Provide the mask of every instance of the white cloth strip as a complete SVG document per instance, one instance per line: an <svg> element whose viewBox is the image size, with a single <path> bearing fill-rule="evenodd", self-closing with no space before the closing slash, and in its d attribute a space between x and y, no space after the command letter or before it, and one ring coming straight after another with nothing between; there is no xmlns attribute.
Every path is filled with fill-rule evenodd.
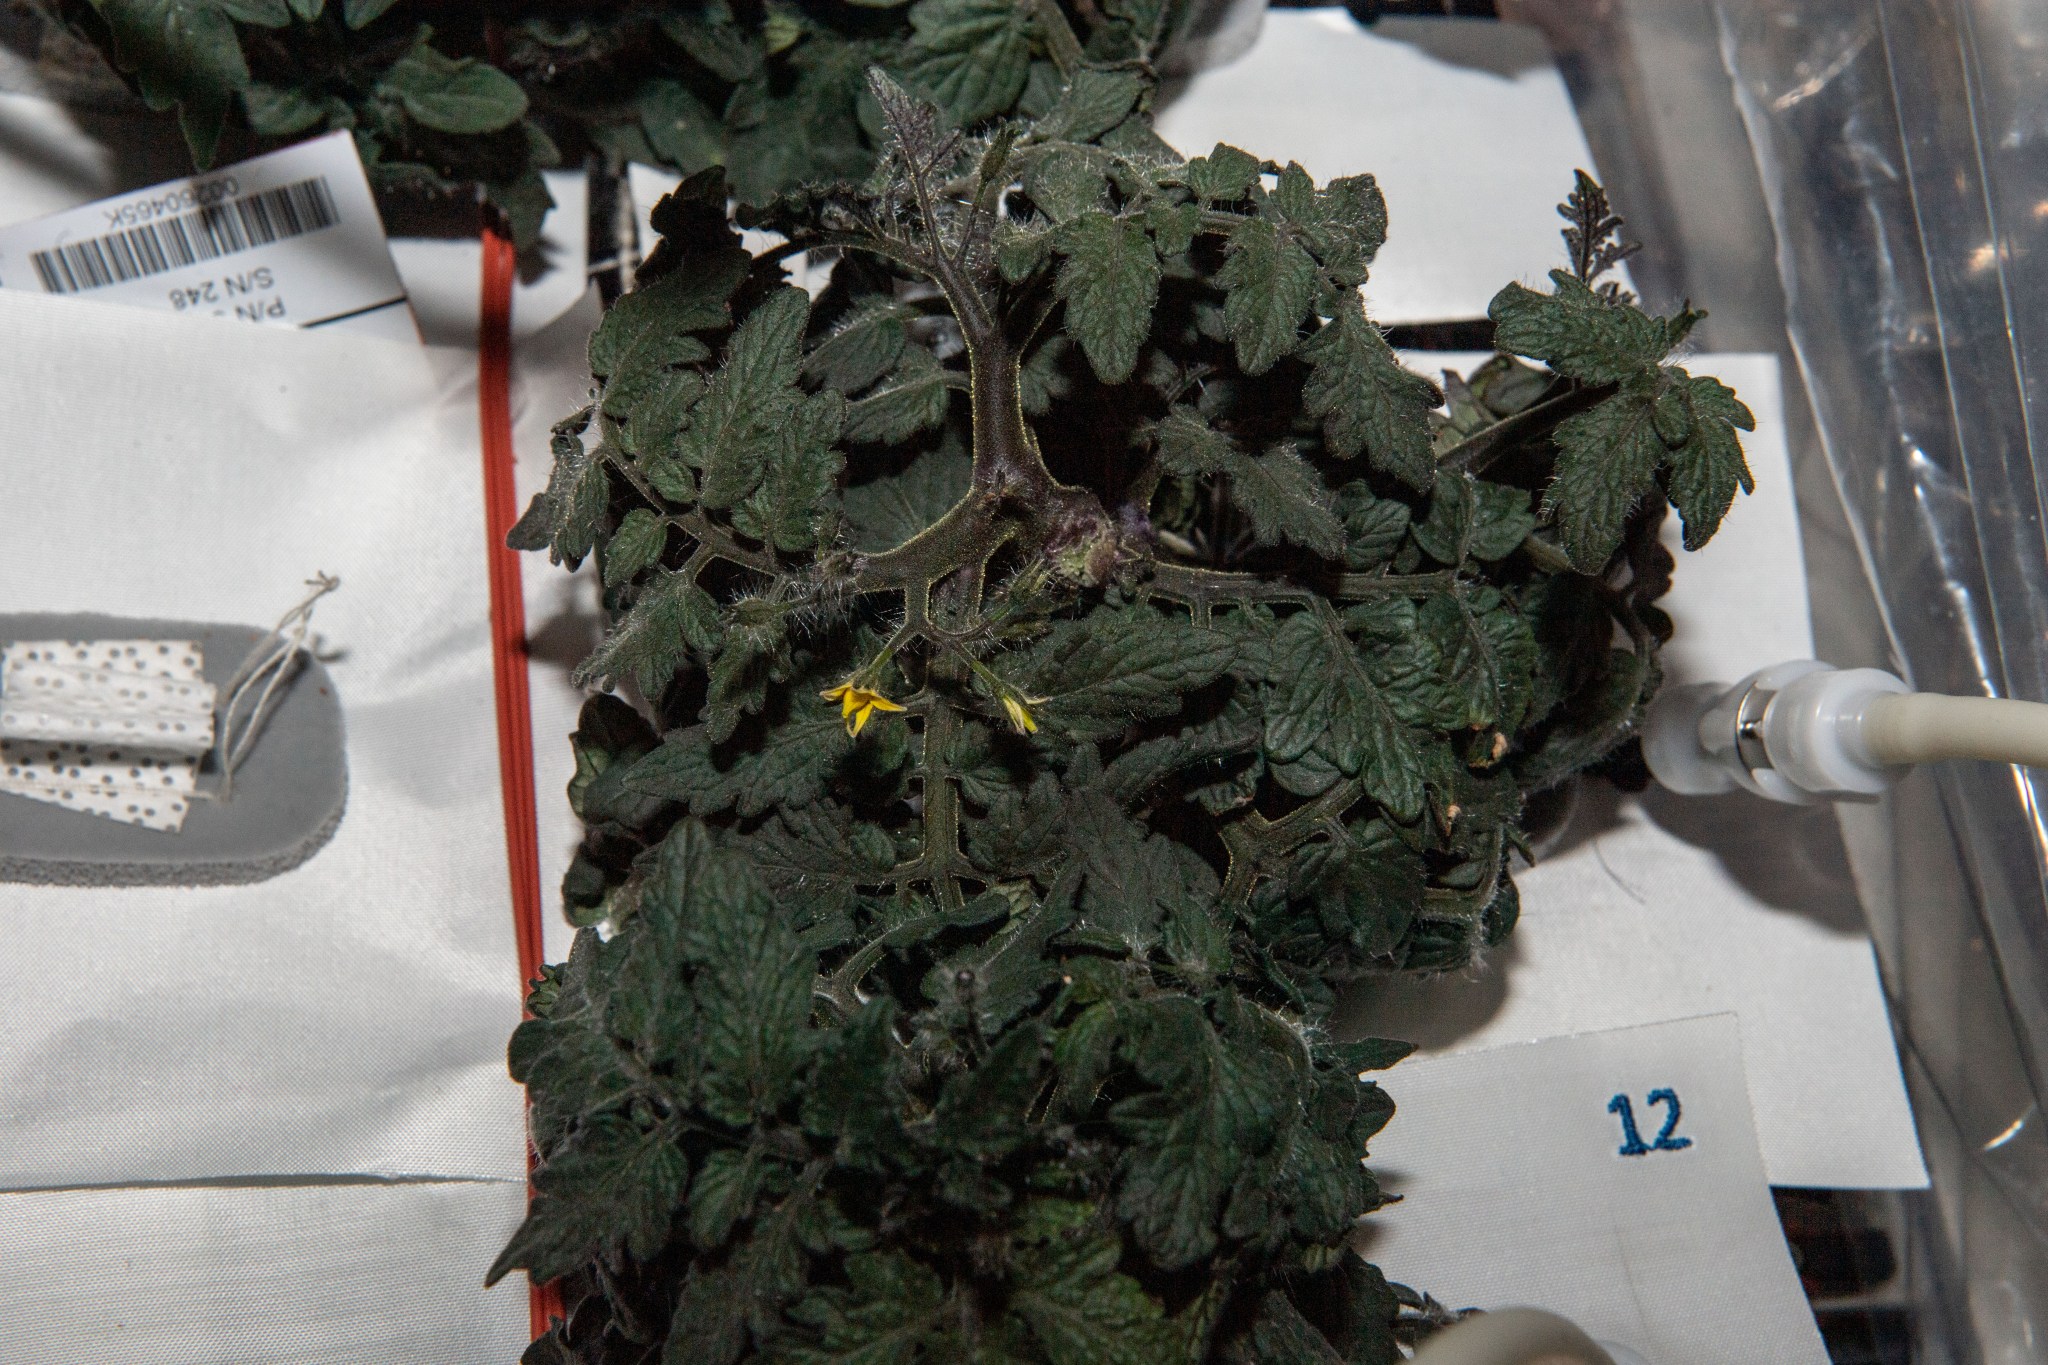
<svg viewBox="0 0 2048 1365"><path fill-rule="evenodd" d="M189 809L196 784L197 760L194 756L125 748L118 745L85 745L0 738L0 790L75 810L167 832L178 832Z"/></svg>
<svg viewBox="0 0 2048 1365"><path fill-rule="evenodd" d="M188 641L32 641L11 643L0 654L0 737L24 740L131 745L197 755L212 748L216 689L201 679L202 657L198 645Z"/></svg>

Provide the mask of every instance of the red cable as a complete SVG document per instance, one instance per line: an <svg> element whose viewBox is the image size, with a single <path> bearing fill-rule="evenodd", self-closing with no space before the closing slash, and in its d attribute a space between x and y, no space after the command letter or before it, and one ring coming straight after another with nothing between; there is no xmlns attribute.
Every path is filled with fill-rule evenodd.
<svg viewBox="0 0 2048 1365"><path fill-rule="evenodd" d="M482 234L478 383L495 697L508 867L522 995L539 974L544 959L531 712L523 593L518 555L505 542L518 516L509 386L512 295L516 261L513 244L497 225L488 223ZM529 1299L530 1333L537 1338L564 1312L556 1285L531 1284ZM529 1171L536 1157L529 1147Z"/></svg>

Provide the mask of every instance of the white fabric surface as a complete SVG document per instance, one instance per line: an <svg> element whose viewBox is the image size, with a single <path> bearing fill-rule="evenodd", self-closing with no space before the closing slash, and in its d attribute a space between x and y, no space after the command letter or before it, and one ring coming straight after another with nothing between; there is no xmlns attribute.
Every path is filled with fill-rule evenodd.
<svg viewBox="0 0 2048 1365"><path fill-rule="evenodd" d="M1228 66L1200 74L1160 103L1155 122L1161 136L1187 157L1206 154L1219 140L1282 163L1298 161L1318 180L1359 173L1373 173L1388 202L1389 235L1364 289L1369 312L1381 324L1478 318L1496 291L1514 279L1541 281L1548 269L1564 264L1555 206L1572 190L1574 169L1596 169L1563 81L1538 31L1509 23L1390 18L1363 29L1342 9L1270 11L1252 51Z"/></svg>
<svg viewBox="0 0 2048 1365"><path fill-rule="evenodd" d="M568 804L565 791L576 770L570 740L586 693L568 682L573 669L595 648L602 636L601 593L591 560L573 574L550 562L545 552L520 555L527 628L544 948L548 962L565 960L576 932L562 914L560 884L582 836L582 827ZM602 314L594 288L573 306L521 340L515 348L512 387L519 509L546 485L553 464L551 426L589 401L588 338Z"/></svg>
<svg viewBox="0 0 2048 1365"><path fill-rule="evenodd" d="M1368 1219L1364 1251L1392 1279L1432 1294L1451 1308L1531 1305L1564 1314L1600 1341L1618 1343L1656 1365L1826 1365L1827 1359L1769 1198L1751 1124L1737 1022L1719 1015L1403 1064L1384 1078L1400 1112L1372 1145L1371 1167L1387 1189L1404 1200ZM1621 1156L1624 1131L1609 1105L1626 1095L1643 1145L1656 1143L1670 1109L1650 1096L1670 1090L1681 1108L1669 1141L1684 1148Z"/></svg>
<svg viewBox="0 0 2048 1365"><path fill-rule="evenodd" d="M1773 1184L1822 1187L1923 1188L1927 1182L1871 947L1830 809L1781 807L1753 797L1680 798L1654 790L1639 798L1620 798L1605 784L1587 784L1582 805L1558 846L1533 868L1517 872L1523 919L1503 952L1457 978L1371 982L1347 1001L1346 1027L1418 1041L1430 1053L1449 1053L1727 1010L1737 1015L1764 1163ZM1713 541L1698 554L1679 551L1672 592L1665 602L1678 631L1664 658L1673 681L1733 680L1766 663L1811 656L1812 646L1775 357L1716 355L1688 359L1694 372L1715 374L1737 390L1759 418L1757 432L1743 440L1758 491L1739 500ZM1439 363L1454 368L1476 357L1444 357Z"/></svg>
<svg viewBox="0 0 2048 1365"><path fill-rule="evenodd" d="M482 1271L524 1214L525 1192L521 1183L449 1183L157 1188L0 1194L0 1291L8 1365L513 1365L527 1341L526 1283L516 1274L485 1292Z"/></svg>
<svg viewBox="0 0 2048 1365"><path fill-rule="evenodd" d="M523 1177L520 1100L502 1061L519 1006L499 807L472 356L347 337L263 329L13 292L0 294L0 482L28 525L96 528L92 536L22 534L0 541L0 612L56 611L268 623L283 590L317 569L343 580L319 616L347 723L351 797L335 840L302 867L258 885L177 890L0 886L0 988L21 1005L0 1045L0 1188L329 1173Z"/></svg>

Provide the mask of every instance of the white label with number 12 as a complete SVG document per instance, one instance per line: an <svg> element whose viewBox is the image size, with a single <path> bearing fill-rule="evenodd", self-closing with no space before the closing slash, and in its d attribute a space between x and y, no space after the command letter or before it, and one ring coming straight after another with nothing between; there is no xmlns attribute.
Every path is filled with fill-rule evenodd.
<svg viewBox="0 0 2048 1365"><path fill-rule="evenodd" d="M1373 1143L1370 1164L1387 1190L1403 1199L1366 1220L1365 1252L1390 1278L1431 1294L1452 1308L1527 1305L1561 1312L1597 1338L1627 1347L1652 1365L1826 1365L1826 1355L1773 1210L1752 1121L1736 1016L1721 1014L1405 1063L1377 1077L1397 1102L1397 1115Z"/></svg>

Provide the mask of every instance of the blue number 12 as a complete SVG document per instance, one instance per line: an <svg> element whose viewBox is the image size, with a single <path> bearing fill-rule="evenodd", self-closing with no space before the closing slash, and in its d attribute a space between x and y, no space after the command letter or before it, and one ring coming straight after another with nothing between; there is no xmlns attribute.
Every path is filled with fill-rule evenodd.
<svg viewBox="0 0 2048 1365"><path fill-rule="evenodd" d="M1675 1135L1681 1113L1680 1101L1672 1088L1660 1088L1649 1093L1645 1100L1648 1106L1668 1105L1668 1115L1654 1142L1645 1144L1639 1132L1630 1099L1626 1094L1614 1094L1607 1106L1607 1111L1619 1117L1624 1140L1618 1151L1619 1155L1630 1157L1645 1155L1654 1151L1680 1151L1692 1146L1692 1139Z"/></svg>

